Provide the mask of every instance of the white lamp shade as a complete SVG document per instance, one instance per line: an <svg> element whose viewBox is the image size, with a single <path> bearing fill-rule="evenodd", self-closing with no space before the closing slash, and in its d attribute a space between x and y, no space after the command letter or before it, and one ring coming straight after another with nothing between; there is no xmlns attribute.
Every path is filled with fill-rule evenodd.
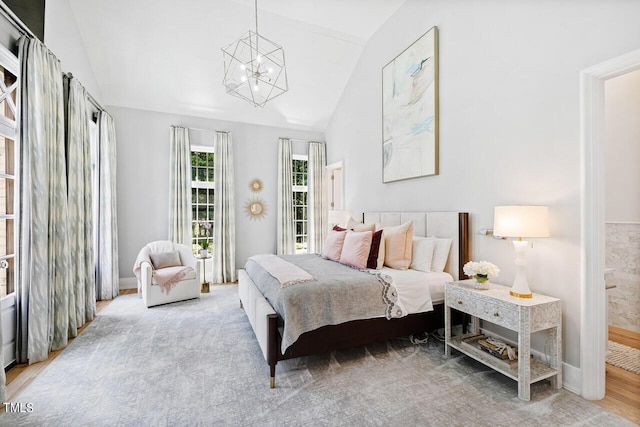
<svg viewBox="0 0 640 427"><path fill-rule="evenodd" d="M494 212L494 226L493 235L500 237L515 237L519 238L538 237L549 237L548 206L496 206Z"/></svg>

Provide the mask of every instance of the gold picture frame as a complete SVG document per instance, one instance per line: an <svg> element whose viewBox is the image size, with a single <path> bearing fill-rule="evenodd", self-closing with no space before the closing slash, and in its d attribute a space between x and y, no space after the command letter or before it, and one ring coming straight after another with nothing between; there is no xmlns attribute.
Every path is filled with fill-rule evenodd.
<svg viewBox="0 0 640 427"><path fill-rule="evenodd" d="M382 161L383 183L427 176L439 175L439 158L438 63L438 27L434 26L395 58L382 68Z"/></svg>

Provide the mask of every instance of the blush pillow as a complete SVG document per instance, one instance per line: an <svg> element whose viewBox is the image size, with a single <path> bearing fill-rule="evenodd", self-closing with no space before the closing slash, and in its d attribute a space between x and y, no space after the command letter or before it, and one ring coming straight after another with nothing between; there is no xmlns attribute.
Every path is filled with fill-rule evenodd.
<svg viewBox="0 0 640 427"><path fill-rule="evenodd" d="M413 222L409 221L399 226L386 226L383 230L385 245L385 258L384 265L396 269L404 270L408 269L411 263L412 257L413 229Z"/></svg>
<svg viewBox="0 0 640 427"><path fill-rule="evenodd" d="M378 269L382 268L384 260L384 247L382 239L382 230L379 230L372 233L372 238L371 245L366 267L370 269ZM381 244L383 248L382 251L382 258L379 262L381 248Z"/></svg>
<svg viewBox="0 0 640 427"><path fill-rule="evenodd" d="M347 224L347 229L353 230L356 231L371 231L371 232L375 231L375 225L373 224L364 224L357 221L353 218L350 218Z"/></svg>
<svg viewBox="0 0 640 427"><path fill-rule="evenodd" d="M435 243L434 239L431 239L423 237L413 236L412 261L410 267L412 269L425 272L430 272L432 267L432 260L434 255Z"/></svg>
<svg viewBox="0 0 640 427"><path fill-rule="evenodd" d="M172 252L164 252L160 253L150 254L150 259L155 269L160 269L169 267L182 266L180 255L178 251L174 251Z"/></svg>
<svg viewBox="0 0 640 427"><path fill-rule="evenodd" d="M340 263L361 269L366 267L370 251L373 233L370 231L355 232L357 231L348 231L345 236L341 254L340 257Z"/></svg>
<svg viewBox="0 0 640 427"><path fill-rule="evenodd" d="M344 242L347 231L340 231L330 230L327 237L322 255L324 258L339 262Z"/></svg>
<svg viewBox="0 0 640 427"><path fill-rule="evenodd" d="M443 272L447 262L452 242L452 239L448 238L429 237L429 239L434 241L434 250L431 268L431 271L436 272Z"/></svg>

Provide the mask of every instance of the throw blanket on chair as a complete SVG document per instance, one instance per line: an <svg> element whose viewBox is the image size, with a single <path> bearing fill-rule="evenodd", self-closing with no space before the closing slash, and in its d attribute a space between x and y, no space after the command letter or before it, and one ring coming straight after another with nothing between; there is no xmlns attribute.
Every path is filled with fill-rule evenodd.
<svg viewBox="0 0 640 427"><path fill-rule="evenodd" d="M160 269L155 269L150 258L150 251L148 247L144 247L139 253L135 263L133 271L136 276L138 284L138 294L141 295L142 289L142 282L141 275L142 265L144 262L148 262L152 269L152 276L161 288L162 292L168 294L176 285L180 281L190 272L194 269L187 266L182 266L168 267Z"/></svg>
<svg viewBox="0 0 640 427"><path fill-rule="evenodd" d="M263 254L250 257L249 259L257 263L273 277L278 280L282 288L295 284L308 282L317 280L316 278L301 268L273 254Z"/></svg>

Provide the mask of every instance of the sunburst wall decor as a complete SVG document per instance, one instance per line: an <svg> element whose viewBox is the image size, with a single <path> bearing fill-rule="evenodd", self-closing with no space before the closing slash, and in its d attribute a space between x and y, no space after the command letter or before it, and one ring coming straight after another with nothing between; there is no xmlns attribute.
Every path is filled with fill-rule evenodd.
<svg viewBox="0 0 640 427"><path fill-rule="evenodd" d="M266 203L260 198L251 198L245 205L245 211L251 220L258 220L262 219L266 216L267 208Z"/></svg>
<svg viewBox="0 0 640 427"><path fill-rule="evenodd" d="M257 193L263 190L263 184L261 180L259 179L254 179L249 183L249 187L252 192Z"/></svg>

